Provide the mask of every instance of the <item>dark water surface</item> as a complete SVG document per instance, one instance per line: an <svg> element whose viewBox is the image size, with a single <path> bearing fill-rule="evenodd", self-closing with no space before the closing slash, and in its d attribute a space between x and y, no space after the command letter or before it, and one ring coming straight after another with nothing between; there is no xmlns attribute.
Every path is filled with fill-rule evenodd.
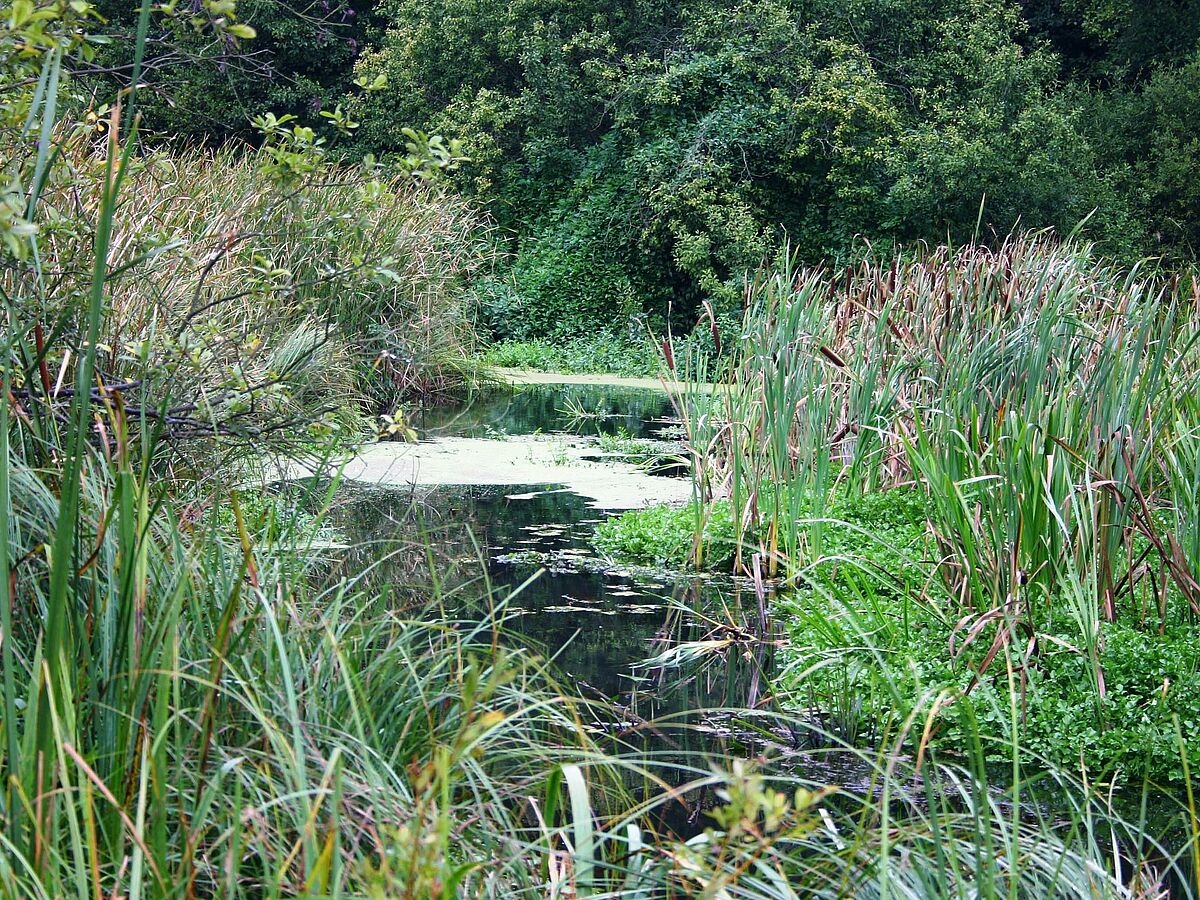
<svg viewBox="0 0 1200 900"><path fill-rule="evenodd" d="M357 490L341 505L341 528L351 542L360 547L385 546L398 540L412 545L412 553L401 551L380 565L377 575L394 584L422 585L430 557L423 543L434 547L432 559L445 588L471 599L487 592L480 575L485 573L494 599L507 598L512 628L556 660L558 669L588 696L615 701L637 718L648 719L698 708L752 705L753 667L737 652L731 666L715 654L705 665L648 668L641 664L682 642L701 640L730 632L724 625L738 626L757 639L760 615L754 590L733 584L590 570L579 563L591 559L587 537L595 523L608 513L591 507L583 497L545 485L519 486L445 486L414 493L373 489ZM547 570L537 562L509 561L510 553L553 554ZM463 590L474 581L480 590Z"/></svg>
<svg viewBox="0 0 1200 900"><path fill-rule="evenodd" d="M544 433L595 434L625 434L639 438L659 437L675 423L673 406L668 396L660 391L614 386L561 384L557 385L532 385L510 389L498 389L474 395L460 404L429 407L419 411L412 420L422 439L450 436L480 437Z"/></svg>
<svg viewBox="0 0 1200 900"><path fill-rule="evenodd" d="M363 567L375 566L371 579L411 588L416 597L435 575L457 606L456 615L486 614L488 599L507 599L511 630L552 658L564 679L586 697L609 701L617 712L604 726L625 741L670 761L672 756L695 765L698 754L752 753L743 736L734 738L725 715L705 711L762 706L774 648L765 600L749 585L731 580L608 571L590 552L589 537L596 523L615 512L594 508L585 498L552 485L472 485L465 471L463 485L405 488L346 485L342 490L336 520ZM617 434L656 439L671 438L675 425L669 398L657 391L573 385L536 386L479 396L457 408L428 409L412 420L422 440L446 436L500 437L534 433ZM645 662L684 643L708 640L728 643L677 665L649 666ZM540 563L511 561L512 554L541 553Z"/></svg>

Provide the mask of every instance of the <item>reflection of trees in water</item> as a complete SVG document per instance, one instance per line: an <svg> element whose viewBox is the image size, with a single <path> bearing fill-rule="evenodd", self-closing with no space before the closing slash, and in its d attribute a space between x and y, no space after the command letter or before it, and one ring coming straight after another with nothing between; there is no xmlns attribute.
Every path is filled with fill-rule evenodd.
<svg viewBox="0 0 1200 900"><path fill-rule="evenodd" d="M672 407L665 393L651 390L592 385L530 385L517 390L500 390L478 395L460 406L422 408L413 419L419 433L424 437L442 435L531 434L540 432L567 431L589 434L625 432L635 437L651 436L659 426L658 420L672 415Z"/></svg>
<svg viewBox="0 0 1200 900"><path fill-rule="evenodd" d="M497 579L497 588L511 583L504 567L491 564L491 558L501 552L527 548L531 530L551 522L567 525L556 536L544 538L539 549L557 550L567 546L583 547L586 536L570 527L599 515L579 496L563 492L539 494L527 499L508 500L508 494L527 493L537 488L515 486L448 486L399 490L347 488L333 515L350 548L346 560L346 571L352 573L370 570L367 584L393 589L406 586L426 590L433 584L470 595L466 588L487 573Z"/></svg>

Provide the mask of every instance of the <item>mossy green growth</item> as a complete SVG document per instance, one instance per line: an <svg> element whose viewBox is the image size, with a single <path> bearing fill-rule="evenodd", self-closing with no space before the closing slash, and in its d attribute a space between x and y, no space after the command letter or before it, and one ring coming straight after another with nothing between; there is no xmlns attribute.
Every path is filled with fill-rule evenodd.
<svg viewBox="0 0 1200 900"><path fill-rule="evenodd" d="M1092 778L1119 772L1126 783L1146 777L1180 783L1185 775L1175 731L1175 716L1184 735L1200 734L1200 652L1193 625L1176 621L1159 634L1156 623L1142 623L1132 616L1101 624L1102 646L1099 657L1105 685L1103 696L1092 689L1091 663L1081 651L1078 630L1066 614L1056 614L1037 635L1031 653L1024 630L975 678L1003 622L990 625L965 649L966 631L942 614L943 605L934 597L880 589L880 581L863 576L852 591L827 586L778 598L775 609L788 635L775 685L785 701L839 713L834 725L860 740L880 739L886 722L894 728L910 717L923 724L936 701L944 704L934 719L933 747L968 754L979 734L986 757L997 763L1011 762L1014 737L1026 758L1078 771L1082 765ZM1188 751L1192 772L1200 766L1200 745L1192 741Z"/></svg>
<svg viewBox="0 0 1200 900"><path fill-rule="evenodd" d="M824 560L806 570L801 589L776 595L775 612L788 634L775 687L797 704L828 712L831 724L857 740L882 739L886 723L919 722L914 742L935 703L940 705L932 732L933 747L968 754L981 736L984 755L995 763L1011 763L1014 739L1025 758L1077 770L1083 765L1091 777L1118 772L1125 778L1182 781L1184 772L1175 729L1176 717L1184 735L1200 734L1200 647L1195 640L1195 626L1179 614L1164 623L1132 604L1120 609L1117 622L1101 622L1098 658L1104 690L1098 690L1094 664L1087 658L1078 625L1061 598L1042 598L1042 613L1026 627L1020 617L991 619L963 622L960 607L947 594L925 527L925 500L917 491L895 491L833 504L846 525L833 527L826 533ZM1187 748L1192 772L1200 768L1200 743ZM992 654L1000 630L1011 628L1011 636Z"/></svg>
<svg viewBox="0 0 1200 900"><path fill-rule="evenodd" d="M904 488L857 497L846 495L835 498L820 526L821 560L814 565L820 570L837 571L840 565L850 560L871 559L877 567L898 574L911 574L924 549L926 504L923 496L914 490ZM691 568L694 537L700 523L704 522L701 568L719 571L730 569L736 553L737 535L729 501L721 499L709 504L703 513L694 502L681 507L656 506L629 511L598 525L592 542L599 551L616 560L681 569ZM744 556L754 551L760 536L746 534L743 541Z"/></svg>
<svg viewBox="0 0 1200 900"><path fill-rule="evenodd" d="M779 655L775 686L785 705L820 710L828 725L853 741L877 741L909 719L921 723L912 736L917 741L935 701L941 703L931 736L934 749L968 755L979 736L985 757L996 763L1010 763L1014 737L1024 758L1076 770L1084 765L1090 777L1119 772L1125 780L1146 777L1178 784L1184 777L1174 721L1186 736L1200 733L1200 649L1193 624L1178 618L1167 622L1160 636L1158 619L1143 620L1139 609L1122 609L1118 622L1101 623L1100 660L1105 692L1098 694L1076 623L1061 603L1049 599L1031 651L1025 630L976 677L1004 621L986 624L972 642L945 590L926 525L926 500L918 490L902 489L856 497L837 496L822 527L821 559L802 570L796 590L775 595L774 611L788 638ZM593 542L603 554L619 560L678 569L688 568L699 511L692 505L633 510L599 525ZM727 500L712 504L704 534L704 568L729 570L736 545L733 517ZM1190 770L1200 771L1200 742L1188 747Z"/></svg>
<svg viewBox="0 0 1200 900"><path fill-rule="evenodd" d="M612 559L624 562L673 569L686 569L690 566L700 512L694 502L682 506L658 505L630 511L597 524L592 543L599 552ZM731 565L736 549L734 524L728 501L717 501L708 512L701 545L703 559L709 568L726 569Z"/></svg>

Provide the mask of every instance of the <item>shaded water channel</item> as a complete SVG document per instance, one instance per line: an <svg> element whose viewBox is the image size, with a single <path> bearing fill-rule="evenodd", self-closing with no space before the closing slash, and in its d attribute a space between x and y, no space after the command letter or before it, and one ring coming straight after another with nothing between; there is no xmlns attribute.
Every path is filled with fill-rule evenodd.
<svg viewBox="0 0 1200 900"><path fill-rule="evenodd" d="M592 553L589 539L596 523L618 512L561 486L553 472L538 483L477 484L471 466L463 464L461 483L424 484L348 482L342 487L336 522L364 567L375 566L372 578L393 588L411 587L414 597L435 577L459 619L486 615L488 602L506 601L511 629L552 658L562 676L585 696L610 702L617 715L604 728L666 761L675 756L694 765L699 755L755 752L719 710L764 707L774 647L766 600L747 582L612 567ZM424 443L465 438L489 438L483 454L528 434L568 442L583 459L605 461L598 435L650 440L664 452L679 437L669 398L656 391L577 385L539 385L481 395L458 407L428 409L411 421ZM684 478L672 488L690 486L685 467L660 463L657 478ZM678 652L682 644L714 642L695 656ZM645 664L665 652L678 655L666 665ZM398 443L390 448L402 458L407 446ZM570 477L570 461L563 466L563 479Z"/></svg>

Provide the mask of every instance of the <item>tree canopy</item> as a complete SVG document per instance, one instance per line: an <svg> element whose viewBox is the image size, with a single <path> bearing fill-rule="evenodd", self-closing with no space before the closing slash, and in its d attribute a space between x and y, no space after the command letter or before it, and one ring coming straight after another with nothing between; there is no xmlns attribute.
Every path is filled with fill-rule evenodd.
<svg viewBox="0 0 1200 900"><path fill-rule="evenodd" d="M809 261L846 258L865 242L965 241L1022 228L1081 229L1111 255L1194 259L1200 243L1200 0L618 0L381 0L356 6L332 0L304 9L262 0L244 14L262 36L251 62L225 65L219 47L200 48L173 96L168 82L153 120L177 135L225 135L244 131L246 117L271 106L312 118L342 102L361 126L350 149L386 160L410 154L411 129L460 141L468 161L453 173L457 186L483 203L510 241L511 263L483 288L485 317L497 334L518 337L619 327L632 315L692 309L704 298L735 304L742 273L776 251L784 238ZM366 94L351 87L354 78L386 86ZM203 79L194 70L205 57L211 63Z"/></svg>

